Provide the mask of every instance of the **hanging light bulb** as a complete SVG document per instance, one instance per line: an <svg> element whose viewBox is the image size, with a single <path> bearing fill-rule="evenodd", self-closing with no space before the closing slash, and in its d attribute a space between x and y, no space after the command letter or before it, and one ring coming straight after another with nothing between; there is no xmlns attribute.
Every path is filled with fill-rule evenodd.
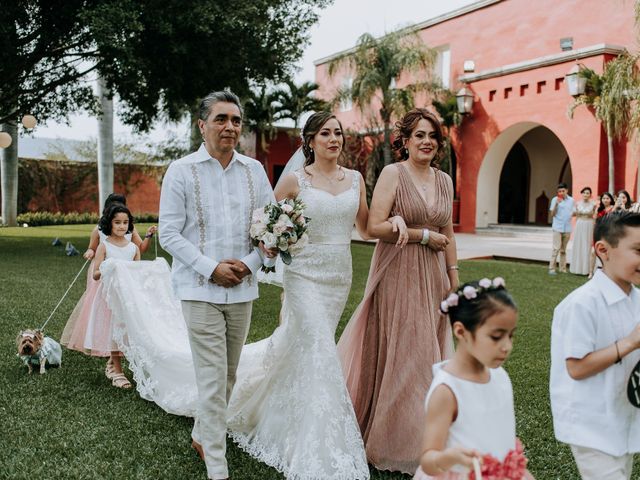
<svg viewBox="0 0 640 480"><path fill-rule="evenodd" d="M10 146L12 142L12 139L9 133L5 132L0 132L0 148L6 148Z"/></svg>
<svg viewBox="0 0 640 480"><path fill-rule="evenodd" d="M29 129L33 129L36 125L37 122L36 119L33 115L24 115L22 119L22 123L25 128Z"/></svg>

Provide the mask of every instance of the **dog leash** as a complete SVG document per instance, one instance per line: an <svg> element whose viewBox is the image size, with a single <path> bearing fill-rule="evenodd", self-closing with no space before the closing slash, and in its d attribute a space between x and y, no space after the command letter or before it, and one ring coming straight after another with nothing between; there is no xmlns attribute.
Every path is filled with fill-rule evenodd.
<svg viewBox="0 0 640 480"><path fill-rule="evenodd" d="M69 292L86 266L90 261L90 259L87 259L71 283L62 297L49 316L40 329L40 331L44 331L44 329L47 324L53 316L58 308L66 297Z"/></svg>

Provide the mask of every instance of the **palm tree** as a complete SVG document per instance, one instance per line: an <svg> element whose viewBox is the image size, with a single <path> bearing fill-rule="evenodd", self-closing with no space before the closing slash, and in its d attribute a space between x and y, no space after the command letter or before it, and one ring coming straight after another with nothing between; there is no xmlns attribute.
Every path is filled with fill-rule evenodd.
<svg viewBox="0 0 640 480"><path fill-rule="evenodd" d="M330 104L316 97L312 94L320 87L316 83L307 81L298 86L291 79L285 82L287 89L282 88L274 92L278 103L280 104L275 115L277 119L291 119L294 123L294 127L296 134L298 133L300 118L306 112L327 110Z"/></svg>
<svg viewBox="0 0 640 480"><path fill-rule="evenodd" d="M442 121L441 123L444 128L445 138L445 157L444 166L447 171L449 176L453 178L451 148L452 150L451 139L451 129L460 125L462 120L462 114L459 113L455 94L449 90L443 90L439 96L441 98L432 100L432 105L436 110Z"/></svg>
<svg viewBox="0 0 640 480"><path fill-rule="evenodd" d="M263 85L251 91L244 104L244 111L249 131L254 132L260 143L261 149L268 152L269 141L273 139L276 133L276 129L273 124L275 120L277 110L276 105L278 97L276 92L268 92L267 87Z"/></svg>
<svg viewBox="0 0 640 480"><path fill-rule="evenodd" d="M392 163L391 146L391 123L393 118L413 107L415 92L431 90L432 84L429 80L436 55L435 50L429 49L422 41L415 31L400 30L388 34L378 39L367 33L360 36L354 51L343 54L329 64L329 73L332 77L340 70L345 68L354 74L352 87L339 89L337 93L336 101L351 100L363 114L376 102L380 105L378 113L384 135L383 150L384 166ZM403 74L419 74L426 80L417 82L403 88L396 88L395 84Z"/></svg>
<svg viewBox="0 0 640 480"><path fill-rule="evenodd" d="M614 180L615 174L614 151L613 147L614 141L626 136L630 138L640 128L640 113L637 106L640 99L640 74L638 68L639 54L632 55L625 51L620 55L606 64L602 76L588 68L582 68L578 74L587 80L585 93L577 97L569 108L569 115L571 119L576 108L581 105L586 105L592 109L597 120L603 124L607 135L608 149L608 185L609 191L614 191L615 187Z"/></svg>

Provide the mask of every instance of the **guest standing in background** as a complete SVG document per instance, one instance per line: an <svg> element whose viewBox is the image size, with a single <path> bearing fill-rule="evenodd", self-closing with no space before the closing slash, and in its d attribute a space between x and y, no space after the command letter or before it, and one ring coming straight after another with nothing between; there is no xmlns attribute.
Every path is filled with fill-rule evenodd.
<svg viewBox="0 0 640 480"><path fill-rule="evenodd" d="M568 195L568 188L566 183L559 183L557 189L557 195L552 200L550 206L550 216L552 217L553 247L548 273L551 275L556 275L556 263L559 262L559 271L566 274L566 249L572 230L571 223L574 207L574 201L572 197Z"/></svg>
<svg viewBox="0 0 640 480"><path fill-rule="evenodd" d="M629 193L625 190L621 190L617 193L613 210L628 210L632 207L633 201L631 198Z"/></svg>
<svg viewBox="0 0 640 480"><path fill-rule="evenodd" d="M570 264L570 272L574 274L583 275L587 275L593 270L591 265L593 238L594 219L596 212L596 205L591 199L592 191L590 187L584 187L581 191L582 197L582 201L576 202L574 211L574 215L577 217L573 241L572 254Z"/></svg>

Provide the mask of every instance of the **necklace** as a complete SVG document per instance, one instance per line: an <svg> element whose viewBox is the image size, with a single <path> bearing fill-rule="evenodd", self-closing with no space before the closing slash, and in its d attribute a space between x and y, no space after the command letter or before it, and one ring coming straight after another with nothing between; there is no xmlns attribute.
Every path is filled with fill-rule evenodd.
<svg viewBox="0 0 640 480"><path fill-rule="evenodd" d="M418 181L418 185L422 190L426 192L428 188L428 183L423 183L418 175L414 172L412 167L408 167L408 169L412 176Z"/></svg>
<svg viewBox="0 0 640 480"><path fill-rule="evenodd" d="M344 171L341 166L338 166L338 170L337 175L333 177L329 177L324 174L318 169L314 166L314 171L329 181L330 185L341 181L346 177L346 173Z"/></svg>

